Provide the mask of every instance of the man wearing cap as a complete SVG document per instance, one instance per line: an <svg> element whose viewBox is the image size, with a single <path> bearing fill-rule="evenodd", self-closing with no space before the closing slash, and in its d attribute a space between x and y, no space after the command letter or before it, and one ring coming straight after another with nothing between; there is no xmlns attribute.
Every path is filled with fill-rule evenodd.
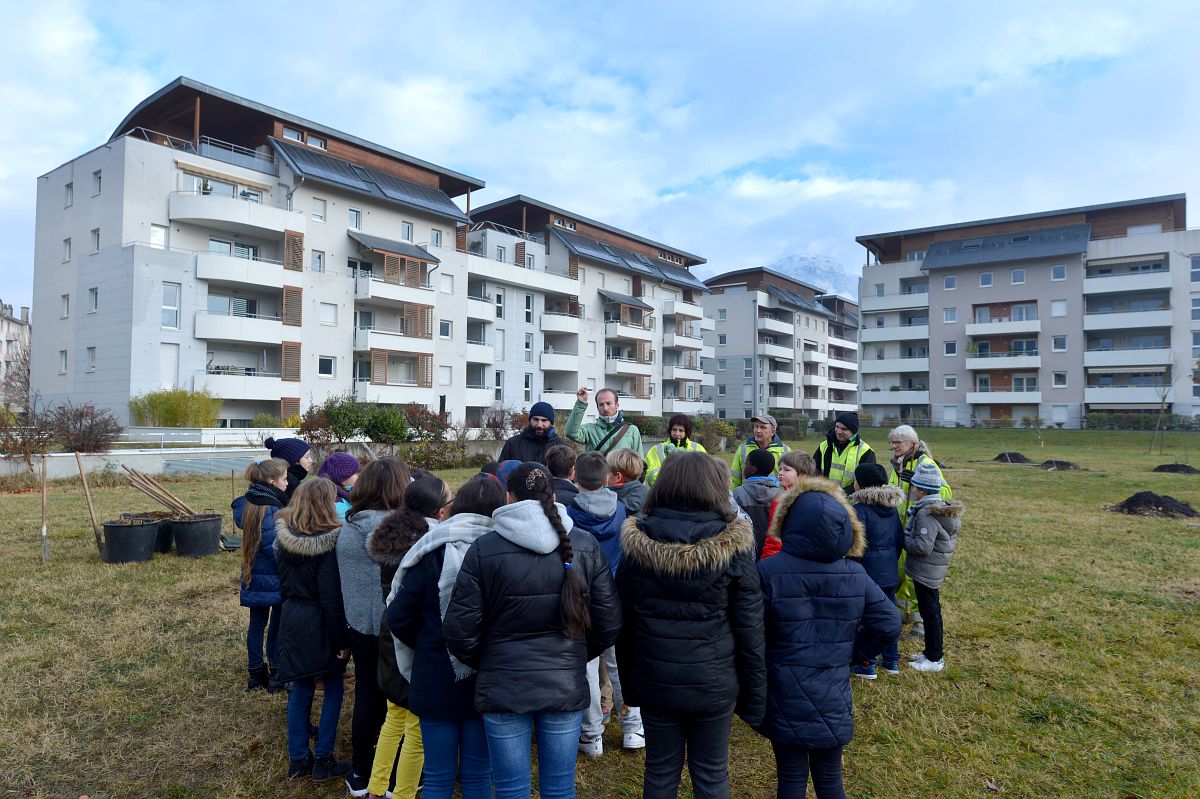
<svg viewBox="0 0 1200 799"><path fill-rule="evenodd" d="M859 424L857 413L852 412L838 414L832 427L813 455L820 474L837 483L847 492L853 488L855 470L860 463L876 463L875 452L858 436Z"/></svg>
<svg viewBox="0 0 1200 799"><path fill-rule="evenodd" d="M545 453L550 447L564 443L558 436L553 426L555 413L551 405L543 400L531 405L528 424L522 432L508 439L501 450L498 461L514 460L519 462L532 461L545 464Z"/></svg>
<svg viewBox="0 0 1200 799"><path fill-rule="evenodd" d="M764 449L769 451L775 462L775 468L772 474L777 474L779 459L791 449L776 435L777 424L773 415L761 414L752 417L753 435L740 445L731 464L732 485L735 489L742 484L747 454L754 449Z"/></svg>
<svg viewBox="0 0 1200 799"><path fill-rule="evenodd" d="M638 453L642 453L640 430L633 424L625 421L619 405L619 401L616 391L610 388L601 388L596 394L597 421L583 424L582 420L588 404L588 388L582 387L577 391L577 400L566 423L565 437L582 445L586 451L598 451L605 455L620 448L628 448Z"/></svg>

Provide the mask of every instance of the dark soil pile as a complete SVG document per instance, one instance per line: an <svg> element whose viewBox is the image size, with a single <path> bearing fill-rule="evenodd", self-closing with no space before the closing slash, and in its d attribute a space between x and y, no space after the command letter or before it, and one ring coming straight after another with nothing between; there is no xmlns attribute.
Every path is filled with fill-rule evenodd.
<svg viewBox="0 0 1200 799"><path fill-rule="evenodd" d="M1187 474L1196 474L1200 473L1195 467L1185 464L1173 463L1175 464L1163 464L1156 467L1152 470L1153 472L1164 473Z"/></svg>
<svg viewBox="0 0 1200 799"><path fill-rule="evenodd" d="M1053 460L1048 460L1040 464L1040 468L1047 470L1070 471L1075 471L1082 470L1080 466L1069 461Z"/></svg>
<svg viewBox="0 0 1200 799"><path fill-rule="evenodd" d="M994 462L1025 464L1034 463L1019 452L1002 452L993 459Z"/></svg>
<svg viewBox="0 0 1200 799"><path fill-rule="evenodd" d="M1190 505L1166 495L1158 495L1152 492L1144 491L1135 494L1119 504L1109 507L1111 511L1134 515L1154 516L1168 518L1192 518L1200 516Z"/></svg>

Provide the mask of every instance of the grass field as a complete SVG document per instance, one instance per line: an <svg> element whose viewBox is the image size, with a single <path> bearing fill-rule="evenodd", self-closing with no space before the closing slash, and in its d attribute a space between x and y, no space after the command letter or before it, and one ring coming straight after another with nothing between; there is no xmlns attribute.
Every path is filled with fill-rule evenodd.
<svg viewBox="0 0 1200 799"><path fill-rule="evenodd" d="M1152 466L1178 460L1200 466L1200 435L1171 434L1162 454L1147 454L1149 433L932 430L927 437L956 493L969 507L944 594L948 669L939 675L908 674L854 685L857 732L845 755L847 792L856 797L1200 797L1200 529L1179 521L1116 515L1102 508L1146 489L1200 506L1200 481L1194 476L1150 473ZM81 488L59 485L51 493L50 564L40 563L39 497L36 493L0 494L0 540L6 558L0 581L0 794L25 797L345 797L343 784L287 783L283 695L244 694L246 611L238 606L235 553L195 561L162 555L147 564L109 566L97 557ZM580 797L640 797L642 755L622 752L617 727L611 724L602 760L580 762L577 779ZM774 796L774 766L768 743L738 723L731 748L732 793L741 798ZM171 489L195 507L228 508L229 478L173 481ZM104 488L95 493L99 516L154 509L150 500L130 488ZM1033 458L1072 461L1088 471L1058 472L989 462L1005 449ZM348 758L350 697L348 692L337 753ZM867 441L886 450L884 431L867 430ZM444 475L461 482L467 471Z"/></svg>

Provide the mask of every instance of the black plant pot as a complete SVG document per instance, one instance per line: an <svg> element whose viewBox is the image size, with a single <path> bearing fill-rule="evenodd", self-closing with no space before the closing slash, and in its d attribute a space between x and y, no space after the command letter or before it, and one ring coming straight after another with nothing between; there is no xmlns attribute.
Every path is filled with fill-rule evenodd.
<svg viewBox="0 0 1200 799"><path fill-rule="evenodd" d="M215 554L220 551L220 539L222 524L221 514L199 514L173 518L170 523L174 540L175 550L178 555L192 557L201 557Z"/></svg>
<svg viewBox="0 0 1200 799"><path fill-rule="evenodd" d="M103 523L104 537L100 547L100 555L103 562L112 564L134 562L145 562L151 559L153 554L159 525L159 521L131 519L120 520Z"/></svg>

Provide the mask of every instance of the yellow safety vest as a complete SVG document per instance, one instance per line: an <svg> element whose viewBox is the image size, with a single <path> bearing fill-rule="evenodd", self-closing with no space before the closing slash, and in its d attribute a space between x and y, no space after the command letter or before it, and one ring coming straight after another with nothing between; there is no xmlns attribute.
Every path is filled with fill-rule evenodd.
<svg viewBox="0 0 1200 799"><path fill-rule="evenodd" d="M851 489L854 483L854 473L863 455L873 449L860 438L855 445L847 445L840 454L834 447L830 462L829 479L841 485L843 489ZM825 452L831 445L827 438L819 447L818 452L820 459L818 463L818 468L823 464Z"/></svg>

